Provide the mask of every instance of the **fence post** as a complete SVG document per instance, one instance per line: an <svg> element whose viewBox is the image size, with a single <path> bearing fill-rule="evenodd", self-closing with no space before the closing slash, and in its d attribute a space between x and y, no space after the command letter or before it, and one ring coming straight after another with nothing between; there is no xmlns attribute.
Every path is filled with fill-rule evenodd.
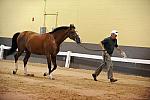
<svg viewBox="0 0 150 100"><path fill-rule="evenodd" d="M5 45L1 45L0 48L0 58L2 61L3 58L4 46Z"/></svg>
<svg viewBox="0 0 150 100"><path fill-rule="evenodd" d="M67 51L67 55L65 65L66 68L69 68L71 58L71 54L72 52L71 51Z"/></svg>

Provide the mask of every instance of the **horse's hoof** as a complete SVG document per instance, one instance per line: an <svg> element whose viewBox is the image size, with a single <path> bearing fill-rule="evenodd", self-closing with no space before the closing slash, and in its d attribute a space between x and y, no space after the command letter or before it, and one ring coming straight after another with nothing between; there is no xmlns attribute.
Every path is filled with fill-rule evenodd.
<svg viewBox="0 0 150 100"><path fill-rule="evenodd" d="M55 80L55 78L51 77L52 78L49 77L50 80Z"/></svg>
<svg viewBox="0 0 150 100"><path fill-rule="evenodd" d="M51 78L51 80L55 80L55 78Z"/></svg>
<svg viewBox="0 0 150 100"><path fill-rule="evenodd" d="M45 72L43 76L47 76L47 72L46 74Z"/></svg>
<svg viewBox="0 0 150 100"><path fill-rule="evenodd" d="M13 71L13 74L16 74L16 71Z"/></svg>
<svg viewBox="0 0 150 100"><path fill-rule="evenodd" d="M48 77L50 80L54 80L56 79L52 77L52 74L48 75Z"/></svg>

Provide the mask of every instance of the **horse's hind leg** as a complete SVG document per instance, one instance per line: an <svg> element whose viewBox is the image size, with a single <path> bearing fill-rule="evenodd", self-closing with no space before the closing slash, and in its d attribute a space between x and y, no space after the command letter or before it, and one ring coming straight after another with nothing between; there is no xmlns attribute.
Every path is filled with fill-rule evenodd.
<svg viewBox="0 0 150 100"><path fill-rule="evenodd" d="M27 66L26 66L29 58L31 54L29 51L26 51L26 54L23 61L24 63L24 74L30 76L34 76L34 74L28 74L27 70Z"/></svg>
<svg viewBox="0 0 150 100"><path fill-rule="evenodd" d="M45 56L47 57L47 60L49 72L48 73L44 73L44 77L45 76L49 75L47 76L51 79L53 79L51 73L50 75L51 71L51 56L49 55Z"/></svg>
<svg viewBox="0 0 150 100"><path fill-rule="evenodd" d="M17 64L18 59L21 55L23 52L24 51L19 51L15 54L14 59L15 57L15 69L13 70L13 74L16 74L18 69L18 62Z"/></svg>

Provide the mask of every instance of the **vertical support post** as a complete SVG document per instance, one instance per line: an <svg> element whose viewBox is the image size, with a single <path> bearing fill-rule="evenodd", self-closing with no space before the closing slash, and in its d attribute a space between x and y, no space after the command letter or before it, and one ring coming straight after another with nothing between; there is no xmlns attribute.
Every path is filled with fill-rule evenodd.
<svg viewBox="0 0 150 100"><path fill-rule="evenodd" d="M46 16L46 0L44 0L44 12L43 16L44 14L43 18L44 16L44 21L43 26L45 26Z"/></svg>
<svg viewBox="0 0 150 100"><path fill-rule="evenodd" d="M55 29L58 25L58 12L56 12L56 22Z"/></svg>
<svg viewBox="0 0 150 100"><path fill-rule="evenodd" d="M3 58L4 46L5 45L1 45L0 48L0 59L4 59Z"/></svg>
<svg viewBox="0 0 150 100"><path fill-rule="evenodd" d="M67 54L65 66L67 68L69 68L71 57L71 51L68 51Z"/></svg>

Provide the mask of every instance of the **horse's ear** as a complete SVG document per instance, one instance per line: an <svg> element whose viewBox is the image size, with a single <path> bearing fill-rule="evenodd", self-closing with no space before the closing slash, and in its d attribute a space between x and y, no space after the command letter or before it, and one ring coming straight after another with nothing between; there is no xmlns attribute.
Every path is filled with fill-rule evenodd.
<svg viewBox="0 0 150 100"><path fill-rule="evenodd" d="M71 30L72 28L76 29L75 28L74 24L70 24L70 26Z"/></svg>

